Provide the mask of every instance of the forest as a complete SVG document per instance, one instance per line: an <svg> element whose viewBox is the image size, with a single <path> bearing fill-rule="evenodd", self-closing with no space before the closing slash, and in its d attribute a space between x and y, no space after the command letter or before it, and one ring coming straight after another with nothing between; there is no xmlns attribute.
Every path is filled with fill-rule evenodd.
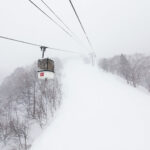
<svg viewBox="0 0 150 150"><path fill-rule="evenodd" d="M117 55L111 58L104 58L99 61L99 67L106 71L106 72L110 72L119 76L126 80L127 83L135 87L140 86L144 87L145 88L149 91L150 91L150 56L149 56L142 54L135 54L131 55L119 54L121 55Z"/></svg>
<svg viewBox="0 0 150 150"><path fill-rule="evenodd" d="M53 117L55 114L55 112L60 105L62 96L61 89L61 79L60 81L62 65L59 59L55 58L55 80L39 80L37 76L37 65L35 62L33 65L22 68L18 68L9 76L5 78L0 87L0 143L1 149L14 150L27 150L30 148L33 141L35 137L33 136L31 137L33 128L44 128Z"/></svg>

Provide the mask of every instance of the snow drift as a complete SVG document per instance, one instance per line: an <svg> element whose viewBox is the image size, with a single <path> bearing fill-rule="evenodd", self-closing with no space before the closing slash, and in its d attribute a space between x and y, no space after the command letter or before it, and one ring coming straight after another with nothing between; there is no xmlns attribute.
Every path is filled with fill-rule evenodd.
<svg viewBox="0 0 150 150"><path fill-rule="evenodd" d="M83 63L78 61L72 61L65 65L64 73L63 78L63 90L64 94L63 99L63 103L56 117L49 127L45 130L43 134L35 141L31 150L149 150L150 148L150 97L144 93L140 92L136 89L120 82L119 80L112 75L104 72L95 67L90 66Z"/></svg>

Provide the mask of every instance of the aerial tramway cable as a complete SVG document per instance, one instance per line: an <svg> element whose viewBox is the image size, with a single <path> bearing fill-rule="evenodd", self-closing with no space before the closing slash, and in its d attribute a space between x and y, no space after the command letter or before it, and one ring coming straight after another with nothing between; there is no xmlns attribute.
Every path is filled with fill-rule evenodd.
<svg viewBox="0 0 150 150"><path fill-rule="evenodd" d="M71 6L75 14L82 29L85 36L90 47L92 51L90 54L92 61L92 65L96 64L95 63L96 54L94 50L93 46L90 40L84 27L78 14L76 10L74 5L73 4L71 0L69 0Z"/></svg>
<svg viewBox="0 0 150 150"><path fill-rule="evenodd" d="M39 7L32 1L30 0L28 1L33 5L46 16L55 24L69 36L72 37L72 35L65 29L52 18Z"/></svg>
<svg viewBox="0 0 150 150"><path fill-rule="evenodd" d="M35 44L28 42L26 42L24 41L11 38L2 36L0 36L1 39L4 39L13 41L21 43L30 45L40 47L42 45Z"/></svg>
<svg viewBox="0 0 150 150"><path fill-rule="evenodd" d="M53 14L66 28L72 33L73 33L71 30L63 21L54 11L44 0L41 0L41 1Z"/></svg>
<svg viewBox="0 0 150 150"><path fill-rule="evenodd" d="M65 22L64 24L64 22L55 12L44 0L41 0L41 1L48 9L59 21L63 24L66 29L65 29L60 25L46 13L38 6L33 2L34 1L28 0L38 9L45 15L50 19L56 24L64 31L71 37L79 44L83 47L86 48L85 46L80 40L76 34L68 27L68 24L67 26Z"/></svg>
<svg viewBox="0 0 150 150"><path fill-rule="evenodd" d="M3 36L0 36L1 39L4 39L17 42L29 45L34 46L36 46L41 48L42 47L46 47L44 48L49 49L62 52L69 53L79 54L83 54L84 53L73 51L67 50L56 48L51 47L47 46L43 46L43 45L36 44L29 42L24 41L11 38Z"/></svg>
<svg viewBox="0 0 150 150"><path fill-rule="evenodd" d="M71 0L69 0L69 1L74 12L76 16L81 27L83 31L88 42L91 48L93 49L92 43L91 42L87 34L87 32L86 32L84 27L78 14Z"/></svg>

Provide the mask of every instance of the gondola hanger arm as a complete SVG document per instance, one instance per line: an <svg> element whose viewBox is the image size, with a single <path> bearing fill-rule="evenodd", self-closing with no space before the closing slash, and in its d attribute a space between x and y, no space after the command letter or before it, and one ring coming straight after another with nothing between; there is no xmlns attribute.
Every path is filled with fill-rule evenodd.
<svg viewBox="0 0 150 150"><path fill-rule="evenodd" d="M42 58L44 58L44 55L47 48L46 46L41 46L40 49L41 47L42 54Z"/></svg>

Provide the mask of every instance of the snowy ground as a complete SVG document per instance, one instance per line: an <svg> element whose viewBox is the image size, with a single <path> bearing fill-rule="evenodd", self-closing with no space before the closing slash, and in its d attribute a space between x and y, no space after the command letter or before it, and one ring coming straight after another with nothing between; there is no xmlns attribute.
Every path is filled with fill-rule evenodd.
<svg viewBox="0 0 150 150"><path fill-rule="evenodd" d="M72 61L65 65L63 80L63 90L64 94L62 106L53 122L34 143L31 150L150 150L150 96L132 87L122 83L117 78L98 69L85 64L78 61Z"/></svg>

